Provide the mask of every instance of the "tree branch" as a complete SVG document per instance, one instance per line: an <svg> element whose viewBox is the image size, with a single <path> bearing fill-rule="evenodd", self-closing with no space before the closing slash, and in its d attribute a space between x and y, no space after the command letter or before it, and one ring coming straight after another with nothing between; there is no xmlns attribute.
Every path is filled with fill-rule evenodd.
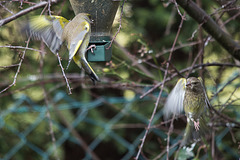
<svg viewBox="0 0 240 160"><path fill-rule="evenodd" d="M193 66L193 69L205 67L212 66L221 66L232 67L236 67L240 68L240 65L233 64L229 63L206 63L204 64L198 64ZM170 80L178 75L187 71L192 70L192 66L184 69L183 69L177 73L174 73L169 76L166 80L166 82L170 81ZM157 83L159 84L154 85L154 87L153 87L146 92L139 97L142 98L144 97L155 90L157 88L162 85L162 82Z"/></svg>
<svg viewBox="0 0 240 160"><path fill-rule="evenodd" d="M213 0L216 1L220 6L221 4L221 8L228 9L229 9L227 12L231 17L236 16L236 18L239 22L240 20L240 14L239 16L240 9L236 6L236 2L238 1L234 0L230 0L232 1L226 0Z"/></svg>
<svg viewBox="0 0 240 160"><path fill-rule="evenodd" d="M41 8L49 4L47 3L49 2L43 1L33 6L26 9L22 10L19 12L15 14L4 19L0 20L0 27L20 17L30 12L39 8ZM57 1L52 1L52 3L55 2Z"/></svg>
<svg viewBox="0 0 240 160"><path fill-rule="evenodd" d="M202 24L202 26L206 32L207 31L223 48L224 48L235 58L239 60L240 60L240 45L231 38L233 37L230 36L222 30L219 26L205 11L200 8L191 0L176 0L179 5L194 19L200 24Z"/></svg>

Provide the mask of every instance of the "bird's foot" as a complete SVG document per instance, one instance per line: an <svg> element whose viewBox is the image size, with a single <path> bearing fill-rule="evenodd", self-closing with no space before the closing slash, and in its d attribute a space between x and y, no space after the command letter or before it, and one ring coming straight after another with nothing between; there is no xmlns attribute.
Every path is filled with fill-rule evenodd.
<svg viewBox="0 0 240 160"><path fill-rule="evenodd" d="M91 45L86 49L89 50L90 49L92 54L94 54L95 55L93 51L93 48L96 49L96 45L94 44L92 45Z"/></svg>
<svg viewBox="0 0 240 160"><path fill-rule="evenodd" d="M199 120L196 121L198 122L194 121L193 120L195 129L197 132L200 128Z"/></svg>

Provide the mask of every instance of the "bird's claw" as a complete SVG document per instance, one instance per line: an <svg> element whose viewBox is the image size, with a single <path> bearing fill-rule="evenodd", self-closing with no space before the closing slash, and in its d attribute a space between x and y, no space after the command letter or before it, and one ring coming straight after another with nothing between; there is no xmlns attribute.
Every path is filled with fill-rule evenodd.
<svg viewBox="0 0 240 160"><path fill-rule="evenodd" d="M197 121L193 121L194 123L195 130L197 131L201 128L200 127L199 121L195 122Z"/></svg>
<svg viewBox="0 0 240 160"><path fill-rule="evenodd" d="M96 49L96 45L94 44L92 45L91 45L86 49L89 50L90 49L92 54L94 54L95 55L93 51L93 48Z"/></svg>

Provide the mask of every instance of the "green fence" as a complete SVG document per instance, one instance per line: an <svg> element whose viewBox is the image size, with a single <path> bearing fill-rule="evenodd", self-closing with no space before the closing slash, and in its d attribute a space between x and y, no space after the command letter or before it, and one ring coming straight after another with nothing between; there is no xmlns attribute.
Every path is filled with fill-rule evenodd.
<svg viewBox="0 0 240 160"><path fill-rule="evenodd" d="M99 155L102 149L104 155L100 155L100 159L110 159L113 157L124 160L131 159L137 154L138 147L145 132L145 128L149 121L154 101L148 97L140 99L138 94L132 100L128 100L122 97L102 97L86 102L81 102L66 93L62 91L56 91L49 100L48 104L51 115L52 126L56 140L55 142L51 140L51 136L49 132L49 127L50 123L47 117L48 106L38 104L46 104L43 102L37 102L22 94L19 95L14 98L14 104L10 106L1 106L0 119L0 128L1 132L0 143L0 157L2 160L15 159L55 159L65 157L67 159L65 151L67 142L71 146L77 146L81 159L92 159L92 155L82 149L82 145L72 133L69 128L74 128L87 144L89 149ZM167 132L168 126L163 125L159 125L162 120L162 110L160 107L155 116L153 122L153 127L150 132L144 145L144 150L151 154L153 158L165 150L166 144ZM237 147L232 147L237 145L228 142L234 126L229 125L228 127L219 127L215 139L216 145L230 157L238 159ZM179 126L178 119L175 128L180 131L180 134L173 133L171 137L170 146L181 140L185 126L185 123ZM232 112L236 118L240 118L239 106L228 103L228 110ZM240 75L236 72L229 76L229 80L219 85L219 90L225 86L228 81ZM174 154L178 147L172 147L170 150L170 156ZM139 104L143 105L145 102L147 110L138 108ZM201 159L208 159L209 155L207 153L201 155ZM227 84L239 89L239 83L235 84ZM207 86L209 91L217 92L212 87ZM239 131L237 131L233 137L239 138ZM64 117L69 125L68 127L63 123ZM113 109L103 107L107 105L113 107ZM159 159L166 159L165 154ZM164 91L163 98L168 95ZM143 155L139 159L145 159ZM155 92L155 97L159 94ZM108 149L112 147L113 151ZM61 119L59 114L63 116Z"/></svg>

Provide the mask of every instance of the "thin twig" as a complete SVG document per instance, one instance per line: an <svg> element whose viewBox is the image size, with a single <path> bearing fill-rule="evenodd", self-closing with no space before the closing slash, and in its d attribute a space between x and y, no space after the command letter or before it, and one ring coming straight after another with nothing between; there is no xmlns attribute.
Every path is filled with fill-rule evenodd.
<svg viewBox="0 0 240 160"><path fill-rule="evenodd" d="M216 66L223 66L232 67L236 67L240 68L240 65L238 65L230 63L218 63L214 62L216 63L212 63L198 64L193 66L193 68L193 69L205 67ZM150 89L146 92L140 96L140 98L144 98L144 97L152 92L157 88L162 85L162 82L159 82L159 83L155 85ZM166 82L171 80L173 78L177 76L178 75L180 74L177 73L172 74L170 77L169 76L166 80ZM181 70L180 72L179 70L179 73L183 73L189 71L191 68L192 70L192 66Z"/></svg>
<svg viewBox="0 0 240 160"><path fill-rule="evenodd" d="M30 50L43 53L47 53L44 51L42 51L37 49L31 48L20 46L15 46L8 45L4 46L0 46L0 48L4 48L17 49L25 49L23 50L27 49L25 50Z"/></svg>
<svg viewBox="0 0 240 160"><path fill-rule="evenodd" d="M212 159L215 159L215 131L214 127L213 127L211 135L211 153Z"/></svg>
<svg viewBox="0 0 240 160"><path fill-rule="evenodd" d="M173 0L173 2L178 12L179 15L180 15L182 20L186 20L186 18L185 15L182 15L182 13L180 11L177 3L176 3L176 0ZM185 13L184 14L185 14Z"/></svg>
<svg viewBox="0 0 240 160"><path fill-rule="evenodd" d="M66 82L68 88L69 94L72 94L70 85L69 84L68 80L64 71L64 69L61 63L61 59L58 52L56 54L58 58L59 64L61 68L62 72L62 74Z"/></svg>
<svg viewBox="0 0 240 160"><path fill-rule="evenodd" d="M229 117L224 114L223 114L218 111L213 107L210 108L217 114L217 115L223 119L231 122L234 123L240 127L240 122L237 121Z"/></svg>
<svg viewBox="0 0 240 160"><path fill-rule="evenodd" d="M51 0L48 0L48 11L50 17L51 15Z"/></svg>
<svg viewBox="0 0 240 160"><path fill-rule="evenodd" d="M193 1L187 0L176 0L177 3L194 19L200 24L204 23L203 24L202 26L204 30L208 32L221 46L227 50L230 55L239 60L240 60L240 46L233 38L223 31L217 23L202 9Z"/></svg>
<svg viewBox="0 0 240 160"><path fill-rule="evenodd" d="M166 36L170 34L171 33L171 29L175 21L176 12L176 8L173 7L171 13L170 17L167 24L164 34Z"/></svg>
<svg viewBox="0 0 240 160"><path fill-rule="evenodd" d="M175 47L174 50L175 51L182 48L187 47L193 46L198 44L201 42L194 41L196 42L192 42L184 44L180 44L180 45ZM165 54L169 53L170 52L172 48L168 48L170 49L165 49L160 52L155 54L154 57L154 58L157 58L164 55ZM152 59L153 57L154 56L147 56L146 58L142 59L141 58L141 63L143 63ZM139 62L135 62L133 65L133 66L137 64Z"/></svg>
<svg viewBox="0 0 240 160"><path fill-rule="evenodd" d="M142 72L143 72L150 77L152 77L153 79L154 75L145 67L144 66L144 65L137 63L137 61L136 57L135 57L131 54L130 53L126 48L121 45L116 41L114 42L119 49L120 47L120 49L132 62L132 64L137 64L136 65ZM133 66L135 65L133 65L131 65Z"/></svg>
<svg viewBox="0 0 240 160"><path fill-rule="evenodd" d="M23 53L20 58L20 62L18 63L18 67L15 75L13 81L9 86L5 88L1 91L0 90L0 94L4 92L17 83L16 82L16 81L21 68L22 63L24 59L25 55L27 49L25 49L23 52ZM30 42L30 38L29 37L26 45L26 48L28 48L29 42Z"/></svg>
<svg viewBox="0 0 240 160"><path fill-rule="evenodd" d="M7 11L13 15L14 13L6 7L5 8L5 4L4 6L0 1L0 6L2 7Z"/></svg>
<svg viewBox="0 0 240 160"><path fill-rule="evenodd" d="M19 12L15 14L4 19L0 20L0 28L3 24L4 25L24 15L30 12L39 8L41 8L48 4L48 2L44 1L41 2L33 6L26 9L22 10Z"/></svg>
<svg viewBox="0 0 240 160"><path fill-rule="evenodd" d="M76 130L77 129L73 128L71 124L67 121L62 113L57 109L55 105L53 105L56 112L61 121L67 128L69 130L79 143L81 145L85 152L89 153L92 157L90 157L94 160L100 160L100 159L92 150L84 140L81 136Z"/></svg>
<svg viewBox="0 0 240 160"><path fill-rule="evenodd" d="M240 126L240 122L237 121L231 118L224 114L223 114L214 108L211 104L207 98L207 102L206 100L207 103L206 103L210 109L214 111L219 117L226 121L228 121L234 123L239 126Z"/></svg>
<svg viewBox="0 0 240 160"><path fill-rule="evenodd" d="M158 156L153 159L154 160L158 160L163 156L166 151L166 149L164 149ZM181 140L179 141L176 143L175 143L170 147L168 148L171 149L175 147L181 143Z"/></svg>
<svg viewBox="0 0 240 160"><path fill-rule="evenodd" d="M28 0L25 1L21 0L22 2L23 3L31 5L35 5L37 3L33 2L29 2ZM8 3L10 1L8 0L4 1L1 1L0 3ZM19 2L19 0L11 0L11 2Z"/></svg>
<svg viewBox="0 0 240 160"><path fill-rule="evenodd" d="M181 30L184 19L181 19L181 22L179 26L178 31L177 33L173 44L172 47L168 60L164 76L163 81L161 87L161 89L156 102L150 119L144 135L141 141L141 143L137 154L135 158L136 159L138 159L140 155L142 149L147 136L149 131L151 127L151 124L156 112L157 108L159 105L159 104L163 90L166 79L168 73L169 65L172 57L173 51L175 46ZM185 12L184 15L185 17Z"/></svg>
<svg viewBox="0 0 240 160"><path fill-rule="evenodd" d="M195 57L190 69L188 72L187 76L185 77L189 77L189 75L190 75L192 71L194 66L199 58L200 58L203 53L203 48L201 48L196 57Z"/></svg>
<svg viewBox="0 0 240 160"><path fill-rule="evenodd" d="M170 147L169 148L170 144L170 136L173 130L173 126L174 128L173 123L175 118L175 114L174 114L171 120L171 122L167 136L167 144L166 148L167 156L167 160L169 159L169 155Z"/></svg>
<svg viewBox="0 0 240 160"><path fill-rule="evenodd" d="M238 75L236 76L230 80L219 90L213 95L211 99L212 99L216 96L221 92L223 91L226 86L227 86L235 80L240 77L240 75Z"/></svg>
<svg viewBox="0 0 240 160"><path fill-rule="evenodd" d="M120 31L122 26L122 19L123 13L123 9L124 3L128 0L123 0L123 2L121 6L121 12L119 21L119 25L118 29L116 33L112 39L110 43L108 48L106 49L109 49L112 45L113 41L115 40L117 35Z"/></svg>
<svg viewBox="0 0 240 160"><path fill-rule="evenodd" d="M57 153L56 140L53 129L53 123L51 117L50 111L48 98L47 93L45 86L45 84L43 83L41 83L42 89L43 89L44 99L46 105L47 111L46 116L49 122L49 133L50 133L53 145L54 155L57 160L60 160ZM43 58L43 54L44 53L40 52L40 58L41 56L40 63L40 74L42 78L43 79L44 79L43 68L43 62L44 64ZM43 40L41 43L41 50L44 50L42 49L44 45L43 44Z"/></svg>
<svg viewBox="0 0 240 160"><path fill-rule="evenodd" d="M12 64L14 65L4 66L0 66L0 68L5 68L3 69L14 67L19 66L19 64Z"/></svg>

